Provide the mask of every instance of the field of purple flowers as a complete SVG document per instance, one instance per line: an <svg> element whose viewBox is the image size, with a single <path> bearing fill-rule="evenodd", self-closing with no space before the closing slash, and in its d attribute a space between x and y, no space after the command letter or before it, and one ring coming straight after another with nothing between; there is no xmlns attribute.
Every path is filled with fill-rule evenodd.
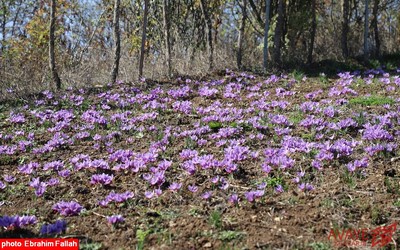
<svg viewBox="0 0 400 250"><path fill-rule="evenodd" d="M361 74L340 73L334 80L323 75L309 79L300 73L277 76L263 77L226 70L223 75L200 79L179 78L170 83L134 84L118 83L95 89L69 89L56 94L46 90L31 101L14 105L3 103L0 107L0 237L78 237L83 249L201 249L275 249L279 248L330 249L334 243L327 237L331 229L354 228L374 228L398 221L400 202L400 160L398 147L400 131L400 76L373 69ZM389 246L396 247L400 242L396 232Z"/></svg>

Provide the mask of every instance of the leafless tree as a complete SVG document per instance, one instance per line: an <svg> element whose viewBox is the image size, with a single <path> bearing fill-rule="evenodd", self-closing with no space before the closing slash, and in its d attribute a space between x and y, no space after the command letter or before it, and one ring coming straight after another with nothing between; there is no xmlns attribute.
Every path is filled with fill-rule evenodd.
<svg viewBox="0 0 400 250"><path fill-rule="evenodd" d="M113 21L114 31L114 58L111 75L111 83L115 83L118 75L119 70L120 54L121 49L120 42L120 28L119 24L120 8L120 0L115 0L114 5Z"/></svg>
<svg viewBox="0 0 400 250"><path fill-rule="evenodd" d="M242 11L242 18L239 30L238 41L238 43L237 48L238 46L237 55L237 65L238 69L241 69L242 68L243 48L244 35L246 23L247 15L247 1L245 0L240 3L240 0L238 1Z"/></svg>
<svg viewBox="0 0 400 250"><path fill-rule="evenodd" d="M144 57L145 51L146 40L147 32L148 13L149 4L149 0L145 0L144 13L142 29L141 49L140 53L139 70L139 78L142 78L143 74Z"/></svg>
<svg viewBox="0 0 400 250"><path fill-rule="evenodd" d="M267 70L268 66L268 41L269 23L270 4L270 0L266 0L265 19L264 36L264 40L263 59L263 64L264 70Z"/></svg>
<svg viewBox="0 0 400 250"><path fill-rule="evenodd" d="M55 29L56 9L56 0L52 0L51 3L50 16L49 37L49 63L50 69L54 83L56 84L57 89L61 89L61 81L58 74L56 67L55 54Z"/></svg>
<svg viewBox="0 0 400 250"><path fill-rule="evenodd" d="M164 33L165 51L165 55L167 63L168 71L168 77L171 77L172 75L171 55L171 51L170 32L170 20L169 5L168 0L163 0L163 17Z"/></svg>
<svg viewBox="0 0 400 250"><path fill-rule="evenodd" d="M316 19L316 0L311 0L311 24L310 37L310 41L307 59L307 63L310 64L311 64L313 60L313 56L314 44L316 33L317 24Z"/></svg>
<svg viewBox="0 0 400 250"><path fill-rule="evenodd" d="M212 26L211 17L209 12L208 7L206 0L200 0L200 5L203 17L207 31L207 42L208 46L207 47L208 51L209 63L209 68L211 71L214 67L214 51L212 35Z"/></svg>

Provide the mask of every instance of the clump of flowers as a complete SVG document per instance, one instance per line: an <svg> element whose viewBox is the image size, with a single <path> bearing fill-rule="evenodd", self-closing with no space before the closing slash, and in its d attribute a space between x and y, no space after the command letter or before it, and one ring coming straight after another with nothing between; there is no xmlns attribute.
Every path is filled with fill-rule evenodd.
<svg viewBox="0 0 400 250"><path fill-rule="evenodd" d="M41 197L43 195L47 188L48 184L46 182L42 182L40 181L40 177L36 177L38 178L33 178L31 182L29 183L30 187L34 188L35 190L35 194L36 196Z"/></svg>
<svg viewBox="0 0 400 250"><path fill-rule="evenodd" d="M169 187L169 190L174 191L179 191L177 190L181 189L182 185L182 183L173 182Z"/></svg>
<svg viewBox="0 0 400 250"><path fill-rule="evenodd" d="M113 216L108 216L106 217L108 222L109 223L113 225L115 225L119 223L121 223L125 221L124 217L121 215L111 215Z"/></svg>
<svg viewBox="0 0 400 250"><path fill-rule="evenodd" d="M0 227L4 228L7 230L11 230L16 229L23 228L29 225L31 225L37 223L37 218L34 216L21 216L15 215L17 216L4 216L0 218Z"/></svg>
<svg viewBox="0 0 400 250"><path fill-rule="evenodd" d="M80 204L74 201L67 202L63 201L61 201L53 205L52 209L60 213L61 215L66 216L71 216L78 215L81 211L83 208Z"/></svg>
<svg viewBox="0 0 400 250"><path fill-rule="evenodd" d="M253 191L246 192L245 195L246 199L250 202L252 202L256 200L257 198L261 198L264 194L264 190L251 190Z"/></svg>
<svg viewBox="0 0 400 250"><path fill-rule="evenodd" d="M127 191L123 193L115 193L113 190L105 199L100 201L99 204L99 205L104 207L107 206L110 202L121 203L122 203L134 197L134 195L132 192L128 191Z"/></svg>
<svg viewBox="0 0 400 250"><path fill-rule="evenodd" d="M214 88L210 88L207 86L205 86L199 89L199 95L205 97L210 97L218 93L218 90Z"/></svg>
<svg viewBox="0 0 400 250"><path fill-rule="evenodd" d="M66 221L62 220L58 220L53 224L45 224L41 226L40 233L42 235L51 235L60 234L66 231L67 224Z"/></svg>
<svg viewBox="0 0 400 250"><path fill-rule="evenodd" d="M21 124L25 123L26 120L24 115L20 113L18 114L11 113L10 116L10 122L13 123L17 124Z"/></svg>
<svg viewBox="0 0 400 250"><path fill-rule="evenodd" d="M104 174L98 174L92 175L90 183L92 184L96 184L109 185L112 181L114 176L113 175L109 175L102 173Z"/></svg>
<svg viewBox="0 0 400 250"><path fill-rule="evenodd" d="M192 111L192 103L189 101L177 101L173 103L172 106L175 111L179 111L186 114L190 114Z"/></svg>

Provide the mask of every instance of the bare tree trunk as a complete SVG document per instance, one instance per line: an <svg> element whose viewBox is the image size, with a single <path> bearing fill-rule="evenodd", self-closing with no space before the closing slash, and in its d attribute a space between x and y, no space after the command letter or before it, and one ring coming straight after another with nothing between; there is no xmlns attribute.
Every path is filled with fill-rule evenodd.
<svg viewBox="0 0 400 250"><path fill-rule="evenodd" d="M111 83L115 83L118 75L119 69L120 53L121 49L120 44L120 28L119 24L120 8L120 0L115 0L114 5L113 23L114 29L114 60L112 68L111 77Z"/></svg>
<svg viewBox="0 0 400 250"><path fill-rule="evenodd" d="M276 28L275 27L274 43L273 58L273 62L276 67L280 67L281 65L281 44L283 32L284 20L284 0L279 0L278 3L278 14Z"/></svg>
<svg viewBox="0 0 400 250"><path fill-rule="evenodd" d="M341 39L342 55L344 58L348 58L349 57L348 42L349 22L349 11L350 7L349 0L343 0L342 9L342 26Z"/></svg>
<svg viewBox="0 0 400 250"><path fill-rule="evenodd" d="M243 44L245 28L247 16L247 2L248 1L244 0L242 5L241 6L242 12L242 16L241 25L239 30L238 41L237 62L237 65L238 69L242 69L242 65L243 49Z"/></svg>
<svg viewBox="0 0 400 250"><path fill-rule="evenodd" d="M313 56L314 44L316 32L317 23L316 22L316 0L312 0L311 3L312 18L310 36L310 46L308 52L307 64L311 64L313 60Z"/></svg>
<svg viewBox="0 0 400 250"><path fill-rule="evenodd" d="M3 53L1 53L3 56L4 49L6 38L6 27L7 9L6 2L2 1L2 16L1 29L2 35L1 52Z"/></svg>
<svg viewBox="0 0 400 250"><path fill-rule="evenodd" d="M58 74L56 67L55 56L55 26L56 6L56 0L52 0L51 3L50 17L49 36L49 63L50 69L54 83L55 83L58 90L61 89L61 81Z"/></svg>
<svg viewBox="0 0 400 250"><path fill-rule="evenodd" d="M374 0L373 13L373 15L372 26L374 30L375 48L375 56L377 59L380 55L380 42L378 24L378 16L379 0Z"/></svg>
<svg viewBox="0 0 400 250"><path fill-rule="evenodd" d="M149 0L145 0L144 13L143 23L142 30L141 50L140 54L139 69L139 79L142 78L143 74L143 67L144 61L145 47L147 31L148 13L149 4Z"/></svg>
<svg viewBox="0 0 400 250"><path fill-rule="evenodd" d="M270 4L270 0L266 0L265 18L264 35L264 39L263 58L263 65L264 71L266 71L268 67L268 41L269 23Z"/></svg>
<svg viewBox="0 0 400 250"><path fill-rule="evenodd" d="M170 19L169 21L170 16L168 0L163 0L163 14L164 32L165 46L166 58L168 70L168 77L169 79L172 75L171 55L171 51L170 34Z"/></svg>
<svg viewBox="0 0 400 250"><path fill-rule="evenodd" d="M207 30L208 51L209 63L209 70L213 70L214 66L213 57L214 52L212 34L212 25L211 18L208 12L208 7L206 2L204 1L206 0L200 0L200 5L203 16Z"/></svg>
<svg viewBox="0 0 400 250"><path fill-rule="evenodd" d="M369 0L365 0L365 10L364 27L364 60L367 61L368 61L369 57L369 46L368 42L369 30Z"/></svg>

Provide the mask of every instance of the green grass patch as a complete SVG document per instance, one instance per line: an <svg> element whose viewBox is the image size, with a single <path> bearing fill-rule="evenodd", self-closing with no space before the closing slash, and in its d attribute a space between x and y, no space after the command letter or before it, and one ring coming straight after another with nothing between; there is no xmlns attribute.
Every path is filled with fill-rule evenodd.
<svg viewBox="0 0 400 250"><path fill-rule="evenodd" d="M356 97L349 100L349 104L353 105L370 106L379 106L387 104L393 104L396 102L391 98L383 96L372 95L370 96L366 96Z"/></svg>
<svg viewBox="0 0 400 250"><path fill-rule="evenodd" d="M217 229L221 228L222 226L222 216L221 212L220 212L216 210L212 212L211 213L209 219L210 224L216 228Z"/></svg>
<svg viewBox="0 0 400 250"><path fill-rule="evenodd" d="M288 118L289 122L293 123L295 125L301 122L305 117L303 112L299 111L297 112L295 112L288 114Z"/></svg>
<svg viewBox="0 0 400 250"><path fill-rule="evenodd" d="M210 129L215 130L220 130L218 129L222 128L222 123L217 121L211 121L210 123L209 121L209 125L208 123Z"/></svg>
<svg viewBox="0 0 400 250"><path fill-rule="evenodd" d="M136 234L137 244L136 249L138 249L140 250L144 248L144 245L146 237L151 233L151 230L149 230L143 231L142 229L138 229L136 232Z"/></svg>
<svg viewBox="0 0 400 250"><path fill-rule="evenodd" d="M230 231L221 231L219 234L218 238L223 241L231 241L235 239L239 239L243 237L244 233L242 232L232 231L228 230Z"/></svg>

